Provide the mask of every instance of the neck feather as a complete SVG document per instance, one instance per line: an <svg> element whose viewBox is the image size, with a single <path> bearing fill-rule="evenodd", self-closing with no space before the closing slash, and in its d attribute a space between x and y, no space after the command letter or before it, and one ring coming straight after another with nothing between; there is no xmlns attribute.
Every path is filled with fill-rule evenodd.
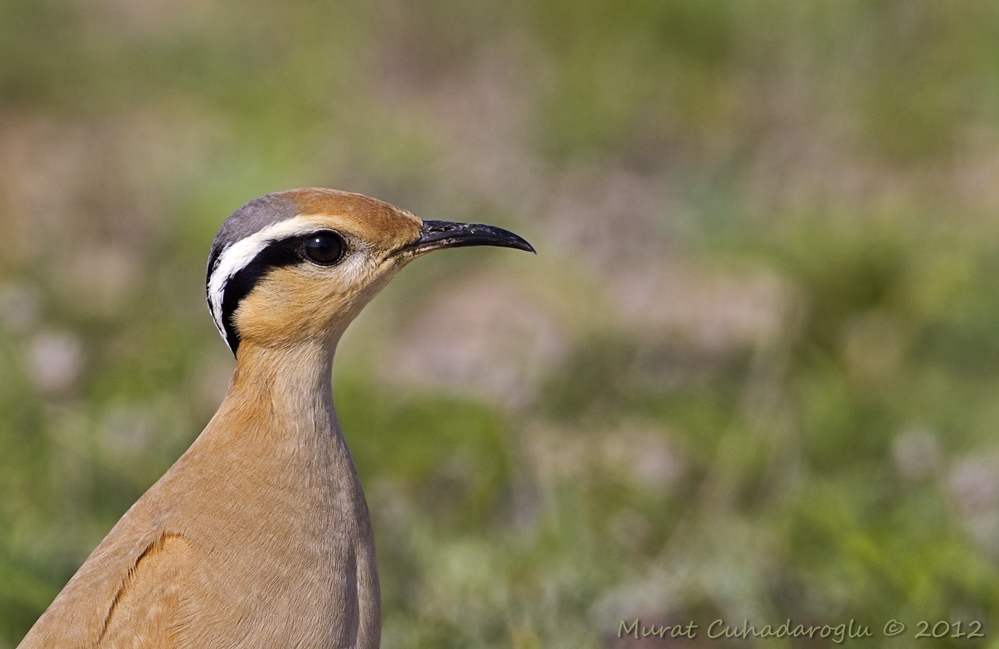
<svg viewBox="0 0 999 649"><path fill-rule="evenodd" d="M309 437L313 434L340 434L333 407L331 379L334 346L318 342L302 344L290 347L264 347L247 341L240 346L236 369L222 408L258 424L248 427L259 429L260 424L273 431L284 431L295 436Z"/></svg>

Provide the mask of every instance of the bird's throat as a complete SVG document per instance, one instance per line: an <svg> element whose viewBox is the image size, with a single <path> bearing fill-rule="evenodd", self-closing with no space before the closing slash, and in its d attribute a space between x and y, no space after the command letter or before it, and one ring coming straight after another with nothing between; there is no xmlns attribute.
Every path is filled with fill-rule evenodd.
<svg viewBox="0 0 999 649"><path fill-rule="evenodd" d="M246 342L240 350L236 366L223 406L253 415L258 421L268 420L276 424L299 424L313 420L320 414L333 414L331 377L334 348L317 343L303 344L290 347L265 347Z"/></svg>

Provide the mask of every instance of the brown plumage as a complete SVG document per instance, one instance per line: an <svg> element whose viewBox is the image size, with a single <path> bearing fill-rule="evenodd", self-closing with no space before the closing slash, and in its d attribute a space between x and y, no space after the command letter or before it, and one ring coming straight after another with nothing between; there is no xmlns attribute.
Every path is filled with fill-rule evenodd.
<svg viewBox="0 0 999 649"><path fill-rule="evenodd" d="M26 636L20 648L190 648L293 647L299 648L378 647L380 634L380 594L370 522L361 486L332 404L331 372L334 349L346 326L385 283L409 261L433 249L470 245L494 245L533 250L525 241L506 231L485 226L423 220L372 198L332 190L306 189L268 195L246 205L227 219L213 245L207 279L209 304L218 327L238 360L225 400L204 431L169 471L124 515Z"/></svg>

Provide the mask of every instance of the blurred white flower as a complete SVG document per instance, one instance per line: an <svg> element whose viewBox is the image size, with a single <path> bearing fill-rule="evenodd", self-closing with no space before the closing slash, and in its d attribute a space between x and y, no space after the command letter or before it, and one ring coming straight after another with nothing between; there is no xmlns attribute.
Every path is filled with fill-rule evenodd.
<svg viewBox="0 0 999 649"><path fill-rule="evenodd" d="M38 390L47 395L59 395L69 390L77 380L83 368L83 347L79 337L69 332L40 332L33 337L28 347L28 369L29 375Z"/></svg>
<svg viewBox="0 0 999 649"><path fill-rule="evenodd" d="M950 492L961 520L973 540L978 544L980 548L994 560L999 560L999 455L990 454L964 458L953 463L949 473L948 484Z"/></svg>

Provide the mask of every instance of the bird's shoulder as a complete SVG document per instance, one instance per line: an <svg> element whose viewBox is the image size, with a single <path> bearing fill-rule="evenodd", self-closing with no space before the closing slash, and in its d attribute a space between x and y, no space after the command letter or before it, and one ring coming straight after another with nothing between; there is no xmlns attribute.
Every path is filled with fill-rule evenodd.
<svg viewBox="0 0 999 649"><path fill-rule="evenodd" d="M183 536L168 533L162 535L142 552L118 589L105 618L98 647L110 649L139 646L153 648L173 647L178 633L184 626L181 604L187 589L187 582L191 571L192 549Z"/></svg>
<svg viewBox="0 0 999 649"><path fill-rule="evenodd" d="M182 581L179 577L189 567L192 549L182 535L171 532L149 501L155 498L155 490L151 490L124 515L91 554L26 636L18 649L33 649L37 647L115 647L119 645L109 643L120 620L132 618L143 605L142 599L154 596L165 603L169 593L149 591L149 585L163 579L171 571L170 583L179 586ZM167 612L154 606L142 615L158 615Z"/></svg>
<svg viewBox="0 0 999 649"><path fill-rule="evenodd" d="M24 639L19 649L33 649L37 647L77 647L84 646L110 648L128 645L154 648L168 645L149 643L133 644L135 629L149 629L150 638L168 637L160 631L172 624L190 566L192 549L182 536L164 533L143 538L110 535L92 554Z"/></svg>

